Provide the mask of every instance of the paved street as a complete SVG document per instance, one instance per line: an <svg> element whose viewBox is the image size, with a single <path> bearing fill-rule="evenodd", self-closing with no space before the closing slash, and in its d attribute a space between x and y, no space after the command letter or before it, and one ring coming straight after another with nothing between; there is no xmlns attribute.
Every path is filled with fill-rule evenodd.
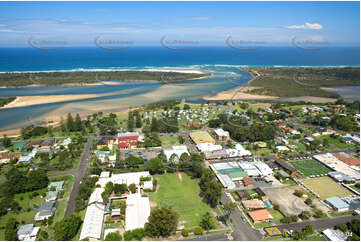
<svg viewBox="0 0 361 242"><path fill-rule="evenodd" d="M249 241L256 241L261 240L263 236L262 235L259 231L252 228L247 222L242 220L242 216L241 212L237 209L231 212L230 217L232 221L233 226L235 227L235 231L231 234L235 241L236 240ZM229 203L232 202L227 196L223 190L221 200L223 204Z"/></svg>
<svg viewBox="0 0 361 242"><path fill-rule="evenodd" d="M74 212L75 206L75 200L78 193L78 189L80 184L86 173L88 167L90 150L94 139L94 137L88 137L87 144L80 161L79 169L75 172L74 177L74 181L71 193L69 199L67 207L65 214L65 216L70 214Z"/></svg>
<svg viewBox="0 0 361 242"><path fill-rule="evenodd" d="M292 230L302 230L306 225L311 224L315 230L320 230L328 228L332 228L336 225L341 224L345 224L352 221L354 219L360 219L360 216L355 216L349 215L351 216L346 216L321 219L312 221L299 222L299 223L286 224L277 226L282 232L283 229Z"/></svg>
<svg viewBox="0 0 361 242"><path fill-rule="evenodd" d="M225 241L229 240L227 234L218 234L214 235L205 235L201 237L192 238L190 239L186 239L186 241Z"/></svg>

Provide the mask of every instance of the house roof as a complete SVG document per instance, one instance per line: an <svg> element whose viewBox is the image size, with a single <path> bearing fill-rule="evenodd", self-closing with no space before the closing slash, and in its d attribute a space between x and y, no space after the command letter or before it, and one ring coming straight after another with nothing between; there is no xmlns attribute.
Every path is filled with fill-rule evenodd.
<svg viewBox="0 0 361 242"><path fill-rule="evenodd" d="M254 199L250 200L242 201L243 206L247 209L255 209L264 208L265 206L265 205L262 200L257 199Z"/></svg>
<svg viewBox="0 0 361 242"><path fill-rule="evenodd" d="M334 156L338 159L347 164L351 166L360 166L360 160L346 153L342 152L338 153L333 154L333 156Z"/></svg>
<svg viewBox="0 0 361 242"><path fill-rule="evenodd" d="M126 231L135 229L139 228L143 228L145 224L148 220L148 218L150 214L150 205L149 198L147 197L143 197L138 193L134 194L132 194L128 195L126 202L126 208L125 229Z"/></svg>
<svg viewBox="0 0 361 242"><path fill-rule="evenodd" d="M58 181L54 182L50 182L50 183L47 188L48 190L52 188L50 187L55 187L56 189L56 191L58 191L62 189L64 184L64 181Z"/></svg>
<svg viewBox="0 0 361 242"><path fill-rule="evenodd" d="M254 190L258 193L258 195L262 196L266 196L266 195L262 189L258 187Z"/></svg>
<svg viewBox="0 0 361 242"><path fill-rule="evenodd" d="M235 192L237 193L239 197L247 199L248 198L250 198L250 196L248 192L246 191L248 190L239 190Z"/></svg>
<svg viewBox="0 0 361 242"><path fill-rule="evenodd" d="M243 181L244 185L246 186L254 184L252 180L248 177L244 177L242 181Z"/></svg>
<svg viewBox="0 0 361 242"><path fill-rule="evenodd" d="M51 211L54 205L54 202L52 201L48 201L50 202L43 202L38 209L38 211Z"/></svg>
<svg viewBox="0 0 361 242"><path fill-rule="evenodd" d="M48 201L52 201L57 199L58 191L49 191L47 192L46 193L46 200Z"/></svg>
<svg viewBox="0 0 361 242"><path fill-rule="evenodd" d="M86 238L90 238L101 239L104 215L105 206L101 204L92 204L88 206L84 219L83 226L80 234L80 238L78 239L82 240Z"/></svg>
<svg viewBox="0 0 361 242"><path fill-rule="evenodd" d="M252 218L253 221L263 221L267 220L272 219L272 215L265 209L257 209L259 210L252 211L247 214Z"/></svg>
<svg viewBox="0 0 361 242"><path fill-rule="evenodd" d="M23 224L22 226L21 224L17 232L18 237L20 235L30 235L32 232L34 225L32 224Z"/></svg>
<svg viewBox="0 0 361 242"><path fill-rule="evenodd" d="M346 234L339 230L329 229L327 229L321 232L331 241L346 241L346 240L348 236Z"/></svg>

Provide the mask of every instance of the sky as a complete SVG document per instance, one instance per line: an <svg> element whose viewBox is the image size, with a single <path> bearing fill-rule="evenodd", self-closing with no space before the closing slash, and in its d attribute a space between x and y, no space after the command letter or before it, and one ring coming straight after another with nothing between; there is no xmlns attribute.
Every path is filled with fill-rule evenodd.
<svg viewBox="0 0 361 242"><path fill-rule="evenodd" d="M35 45L45 47L53 45L86 46L98 45L105 46L150 45L166 45L170 47L178 45L230 45L234 46L251 45L288 45L295 42L299 44L310 45L323 45L360 46L360 2L0 2L0 47L10 47Z"/></svg>

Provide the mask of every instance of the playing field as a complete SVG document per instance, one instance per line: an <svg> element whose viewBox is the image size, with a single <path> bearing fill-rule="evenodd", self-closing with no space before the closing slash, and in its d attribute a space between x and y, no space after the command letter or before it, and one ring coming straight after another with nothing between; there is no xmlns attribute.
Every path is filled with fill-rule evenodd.
<svg viewBox="0 0 361 242"><path fill-rule="evenodd" d="M325 175L332 170L324 166L318 162L317 161L306 159L308 160L303 160L291 161L290 164L306 177L317 175Z"/></svg>
<svg viewBox="0 0 361 242"><path fill-rule="evenodd" d="M179 222L188 228L199 226L201 219L202 215L207 212L211 212L211 208L205 203L201 199L199 195L200 189L197 182L193 180L187 175L183 173L179 176L180 175L173 173L175 174L165 174L160 176L156 176L158 183L159 188L157 192L150 194L150 200L160 206L171 206L179 215Z"/></svg>
<svg viewBox="0 0 361 242"><path fill-rule="evenodd" d="M306 179L302 179L301 181L307 186L320 196L321 199L324 200L330 197L332 197L337 196L341 198L350 196L354 194L330 178L326 176L322 177L321 177Z"/></svg>

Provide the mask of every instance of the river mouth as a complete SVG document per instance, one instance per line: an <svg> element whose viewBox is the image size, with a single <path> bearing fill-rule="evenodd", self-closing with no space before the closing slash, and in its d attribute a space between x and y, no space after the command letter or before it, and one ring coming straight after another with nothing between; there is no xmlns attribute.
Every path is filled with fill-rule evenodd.
<svg viewBox="0 0 361 242"><path fill-rule="evenodd" d="M120 112L133 107L160 101L173 99L196 98L211 95L215 95L220 92L231 89L248 82L251 78L251 75L237 67L232 66L202 65L197 70L211 75L204 78L174 83L154 82L123 82L122 85L97 85L79 86L73 85L51 86L36 86L17 88L4 88L0 89L0 96L4 97L15 96L19 96L39 98L52 98L57 95L62 96L84 96L84 99L62 100L58 102L47 103L46 100L37 104L29 106L17 107L0 110L0 131L20 128L24 126L33 124L37 125L57 122L68 113L78 113L82 116L86 116L95 112L112 113ZM196 67L192 66L188 71L194 71ZM183 67L182 70L187 72L187 68ZM230 82L229 75L233 76Z"/></svg>

